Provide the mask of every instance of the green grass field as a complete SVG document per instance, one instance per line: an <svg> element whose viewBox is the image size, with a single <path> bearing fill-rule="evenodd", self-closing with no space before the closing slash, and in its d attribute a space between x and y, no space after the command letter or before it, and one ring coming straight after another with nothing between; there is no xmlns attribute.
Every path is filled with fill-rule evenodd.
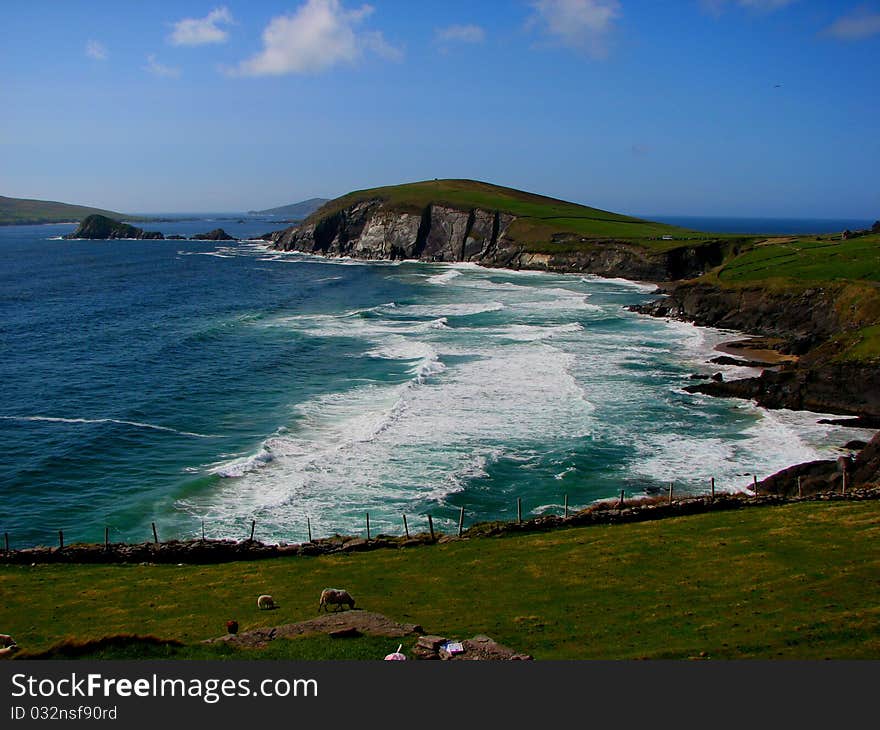
<svg viewBox="0 0 880 730"><path fill-rule="evenodd" d="M287 558L209 566L3 566L0 632L11 633L25 650L42 651L65 639L87 640L115 634L147 634L180 641L186 646L104 651L103 657L164 656L187 658L341 658L378 658L396 648L396 640L365 638L345 642L318 637L277 641L262 651L199 646L199 640L224 634L227 619L238 619L242 631L315 617L320 589L333 586L348 588L362 607L452 638L467 638L480 632L538 659L688 658L702 654L712 658L880 658L880 502L807 503L715 513L638 524L564 529L548 533L477 539L436 546L308 558ZM255 605L256 595L270 592L282 606L275 612L259 612Z"/></svg>
<svg viewBox="0 0 880 730"><path fill-rule="evenodd" d="M844 281L880 281L880 234L872 234L843 241L839 236L827 236L804 238L774 239L778 242L761 243L749 248L725 263L715 274L721 283L738 284L748 284L781 281L798 282L806 286L817 283Z"/></svg>

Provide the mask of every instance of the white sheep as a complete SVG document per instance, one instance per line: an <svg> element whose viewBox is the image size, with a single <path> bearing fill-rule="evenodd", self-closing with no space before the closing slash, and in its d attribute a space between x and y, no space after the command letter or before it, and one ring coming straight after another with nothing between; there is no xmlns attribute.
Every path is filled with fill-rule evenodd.
<svg viewBox="0 0 880 730"><path fill-rule="evenodd" d="M279 607L275 602L273 597L267 594L263 594L258 597L257 601L257 605L259 609L264 610L271 610Z"/></svg>
<svg viewBox="0 0 880 730"><path fill-rule="evenodd" d="M0 656L15 653L19 648L12 636L5 634L0 634Z"/></svg>
<svg viewBox="0 0 880 730"><path fill-rule="evenodd" d="M343 604L347 605L350 609L354 608L355 602L352 596L345 590L341 589L327 588L322 591L319 603L319 611L323 608L326 612L328 605L332 604L336 606L334 610L338 611L342 608Z"/></svg>

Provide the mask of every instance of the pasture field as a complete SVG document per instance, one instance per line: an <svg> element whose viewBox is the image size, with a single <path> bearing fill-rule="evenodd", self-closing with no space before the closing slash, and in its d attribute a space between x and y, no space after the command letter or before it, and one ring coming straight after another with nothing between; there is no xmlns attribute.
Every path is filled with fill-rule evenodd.
<svg viewBox="0 0 880 730"><path fill-rule="evenodd" d="M329 639L325 635L274 641L263 651L200 645L201 640L225 634L225 621L236 618L242 631L304 620L316 616L319 592L329 586L347 588L361 607L451 638L466 638L481 633L537 659L682 659L691 658L880 659L880 501L859 502L814 502L712 513L633 524L571 528L542 533L465 540L438 545L317 557L295 557L211 565L46 565L1 567L0 631L14 635L25 654L43 652L65 640L83 641L121 634L148 635L180 643L106 647L86 654L102 658L232 658L377 659L397 648L396 638ZM258 611L255 597L270 592L281 606L277 611Z"/></svg>

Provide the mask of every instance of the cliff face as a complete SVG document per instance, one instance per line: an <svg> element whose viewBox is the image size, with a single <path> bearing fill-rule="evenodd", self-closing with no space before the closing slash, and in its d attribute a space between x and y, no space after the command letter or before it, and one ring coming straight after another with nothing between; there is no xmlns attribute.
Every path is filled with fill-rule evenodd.
<svg viewBox="0 0 880 730"><path fill-rule="evenodd" d="M710 382L689 386L686 390L714 396L752 399L764 407L814 411L877 418L880 414L880 368L871 363L834 361L832 352L822 345L841 332L870 324L839 305L840 293L836 288L814 288L801 291L778 291L758 287L730 289L704 284L685 282L669 288L668 298L634 309L643 313L691 321L698 325L740 330L752 334L782 338L784 351L802 356L798 365L783 366L779 371L765 370L759 377L723 382Z"/></svg>
<svg viewBox="0 0 880 730"><path fill-rule="evenodd" d="M795 354L802 354L839 331L844 325L835 306L836 293L830 289L816 288L799 292L777 291L759 287L728 289L715 286L687 282L676 285L668 290L669 298L638 309L644 313L672 317L692 322L698 325L739 330L760 335L785 338L788 350Z"/></svg>
<svg viewBox="0 0 880 730"><path fill-rule="evenodd" d="M158 232L150 232L97 214L88 216L82 220L77 228L73 233L65 235L64 239L90 239L97 240L120 239L164 239L163 234Z"/></svg>
<svg viewBox="0 0 880 730"><path fill-rule="evenodd" d="M859 416L871 421L880 417L880 368L869 364L853 363L816 363L811 365L802 365L779 371L764 370L759 377L722 382L708 382L688 387L684 390L720 397L732 397L756 400L756 404L769 408L781 408Z"/></svg>
<svg viewBox="0 0 880 730"><path fill-rule="evenodd" d="M563 249L577 246L578 250L555 253L534 253L510 234L510 228L516 217L508 213L478 208L467 211L433 203L421 211L401 211L388 209L381 200L369 200L356 203L317 222L269 234L265 237L279 250L294 250L331 256L346 256L365 259L413 259L450 262L469 261L493 267L535 269L562 272L578 272L645 280L669 280L696 275L719 263L723 256L722 244L715 242L698 246L685 246L662 252L651 251L635 245L613 240L589 242L566 235L555 236L550 247Z"/></svg>

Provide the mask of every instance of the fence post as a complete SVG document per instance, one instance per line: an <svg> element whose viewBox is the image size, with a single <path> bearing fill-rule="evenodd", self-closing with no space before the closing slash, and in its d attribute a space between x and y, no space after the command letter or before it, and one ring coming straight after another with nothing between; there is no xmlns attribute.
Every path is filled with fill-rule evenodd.
<svg viewBox="0 0 880 730"><path fill-rule="evenodd" d="M204 520L201 520L201 529L202 541L205 541L205 524Z"/></svg>
<svg viewBox="0 0 880 730"><path fill-rule="evenodd" d="M462 506L460 510L458 529L458 536L461 537L463 532L464 507Z"/></svg>
<svg viewBox="0 0 880 730"><path fill-rule="evenodd" d="M566 519L569 515L569 509L568 496L566 493L564 496L564 516Z"/></svg>
<svg viewBox="0 0 880 730"><path fill-rule="evenodd" d="M625 490L622 489L620 495L619 503L618 505L618 509L622 509L624 507L625 495Z"/></svg>
<svg viewBox="0 0 880 730"><path fill-rule="evenodd" d="M715 497L715 478L711 477L710 485L711 493L711 500L714 501Z"/></svg>
<svg viewBox="0 0 880 730"><path fill-rule="evenodd" d="M517 522L520 523L522 522L522 504L521 497L517 497Z"/></svg>
<svg viewBox="0 0 880 730"><path fill-rule="evenodd" d="M59 549L63 550L64 546L63 530L59 530L58 534L59 536Z"/></svg>
<svg viewBox="0 0 880 730"><path fill-rule="evenodd" d="M370 522L369 513L366 513L366 533L367 537L366 538L368 542L371 538L370 533Z"/></svg>
<svg viewBox="0 0 880 730"><path fill-rule="evenodd" d="M844 469L842 473L842 494L844 495L846 494L847 486L847 472L845 468Z"/></svg>
<svg viewBox="0 0 880 730"><path fill-rule="evenodd" d="M5 532L4 535L5 548L5 552L8 554L10 552L9 545L9 537L8 532Z"/></svg>
<svg viewBox="0 0 880 730"><path fill-rule="evenodd" d="M799 498L803 496L802 493L802 477L798 475L797 479L798 495Z"/></svg>
<svg viewBox="0 0 880 730"><path fill-rule="evenodd" d="M105 550L109 550L109 527L105 527L105 537L104 544Z"/></svg>
<svg viewBox="0 0 880 730"><path fill-rule="evenodd" d="M757 475L753 473L753 489L755 498L757 498L758 494L758 484Z"/></svg>
<svg viewBox="0 0 880 730"><path fill-rule="evenodd" d="M405 514L403 514L403 521L406 538L409 539L410 535L408 529L407 519Z"/></svg>
<svg viewBox="0 0 880 730"><path fill-rule="evenodd" d="M156 544L160 544L159 543L156 526L155 522L151 522L155 545Z"/></svg>
<svg viewBox="0 0 880 730"><path fill-rule="evenodd" d="M249 541L253 543L255 531L255 520L252 520L252 525L251 530L250 537Z"/></svg>
<svg viewBox="0 0 880 730"><path fill-rule="evenodd" d="M427 516L430 534L432 542L435 541L435 536L432 517L429 513Z"/></svg>
<svg viewBox="0 0 880 730"><path fill-rule="evenodd" d="M673 500L673 487L674 483L672 480L669 484L668 495L668 504L671 505Z"/></svg>

